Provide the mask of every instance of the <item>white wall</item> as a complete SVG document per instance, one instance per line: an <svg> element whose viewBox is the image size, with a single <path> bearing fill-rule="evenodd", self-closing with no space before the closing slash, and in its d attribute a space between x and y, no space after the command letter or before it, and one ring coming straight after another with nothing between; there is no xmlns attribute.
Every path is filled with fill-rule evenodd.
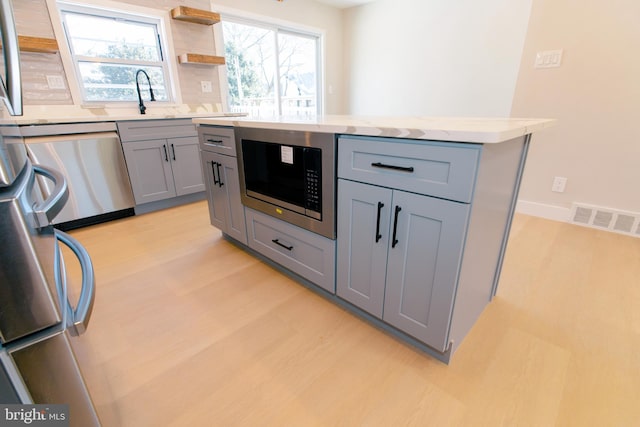
<svg viewBox="0 0 640 427"><path fill-rule="evenodd" d="M344 79L342 66L343 48L343 15L340 9L316 2L312 0L287 0L280 2L273 0L213 0L211 4L212 10L222 9L226 8L245 12L251 15L266 17L279 21L284 21L324 31L325 73L324 77L325 113L330 114L343 114Z"/></svg>
<svg viewBox="0 0 640 427"><path fill-rule="evenodd" d="M345 37L347 44L345 51L345 77L350 84L346 109L353 114L422 115L453 116L508 116L510 112L532 0L379 0L373 3L345 10Z"/></svg>
<svg viewBox="0 0 640 427"><path fill-rule="evenodd" d="M521 201L543 204L552 213L553 207L568 210L572 201L640 213L640 126L640 24L640 3L636 0L615 0L604 2L578 2L571 0L534 0L529 28L513 106L513 116L541 116L558 118L557 126L534 136L531 147L520 194ZM536 50L565 49L561 68L547 69L533 69ZM568 181L565 194L550 192L553 176L567 176Z"/></svg>

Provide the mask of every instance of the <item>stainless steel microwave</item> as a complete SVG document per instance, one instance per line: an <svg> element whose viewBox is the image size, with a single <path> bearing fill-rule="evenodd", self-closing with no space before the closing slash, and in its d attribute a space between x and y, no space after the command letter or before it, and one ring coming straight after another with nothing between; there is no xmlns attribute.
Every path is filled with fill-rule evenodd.
<svg viewBox="0 0 640 427"><path fill-rule="evenodd" d="M335 223L336 139L334 134L309 132L248 128L235 128L235 134L238 157L241 193L241 200L244 205L329 238L335 239Z"/></svg>

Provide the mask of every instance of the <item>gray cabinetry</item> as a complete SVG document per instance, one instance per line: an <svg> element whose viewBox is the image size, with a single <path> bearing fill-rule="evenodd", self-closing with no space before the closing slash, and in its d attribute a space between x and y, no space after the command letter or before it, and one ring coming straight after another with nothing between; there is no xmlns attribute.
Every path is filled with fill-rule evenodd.
<svg viewBox="0 0 640 427"><path fill-rule="evenodd" d="M376 184L381 186L468 203L471 199L480 151L478 144L462 144L389 138L370 138L344 137L339 140L339 153L338 176L345 179Z"/></svg>
<svg viewBox="0 0 640 427"><path fill-rule="evenodd" d="M205 191L204 181L201 166L197 134L194 125L188 120L143 120L127 122L118 122L118 129L122 143L135 200L137 205Z"/></svg>
<svg viewBox="0 0 640 427"><path fill-rule="evenodd" d="M346 300L440 351L445 351L448 326L462 250L465 227L469 205L341 179L338 184L338 243L337 294Z"/></svg>
<svg viewBox="0 0 640 427"><path fill-rule="evenodd" d="M339 140L338 221L337 256L337 295L440 352L447 351L449 329L470 209L468 203L472 198L476 168L479 157L479 146L416 142L396 139L344 137Z"/></svg>
<svg viewBox="0 0 640 427"><path fill-rule="evenodd" d="M211 224L242 243L247 244L247 238L244 209L241 203L238 172L236 158L207 151L202 151L202 165L205 172L209 211Z"/></svg>
<svg viewBox="0 0 640 427"><path fill-rule="evenodd" d="M205 188L203 176L203 172L200 168L200 155L198 141L197 137L185 137L181 138L172 138L167 140L168 148L170 148L170 159L177 196L204 191Z"/></svg>
<svg viewBox="0 0 640 427"><path fill-rule="evenodd" d="M392 206L389 210L391 226L389 233L389 247L383 316L383 320L440 351L446 351L450 315L452 310L469 208L466 204L394 190Z"/></svg>
<svg viewBox="0 0 640 427"><path fill-rule="evenodd" d="M338 184L337 261L337 280L336 291L337 295L377 317L382 318L383 311L384 291L386 279L392 190L385 188L339 179Z"/></svg>
<svg viewBox="0 0 640 427"><path fill-rule="evenodd" d="M234 131L233 127L224 127L202 126L198 128L198 135L202 145L203 150L214 152L230 156L237 156Z"/></svg>
<svg viewBox="0 0 640 427"><path fill-rule="evenodd" d="M495 293L528 145L528 137L519 137L500 144L478 144L368 137L344 136L338 141L337 296L380 319L380 324L420 346L443 361L447 362Z"/></svg>
<svg viewBox="0 0 640 427"><path fill-rule="evenodd" d="M212 126L199 126L198 130L203 170L206 178L205 183L211 224L233 239L247 245L247 233L244 207L241 202L239 179L235 146L235 140L233 128Z"/></svg>
<svg viewBox="0 0 640 427"><path fill-rule="evenodd" d="M141 204L160 200L176 196L176 188L173 179L173 174L168 155L166 140L151 140L132 143L123 144L123 149L136 204Z"/></svg>
<svg viewBox="0 0 640 427"><path fill-rule="evenodd" d="M272 260L294 272L331 293L335 293L335 241L248 208L246 208L248 236L248 246Z"/></svg>

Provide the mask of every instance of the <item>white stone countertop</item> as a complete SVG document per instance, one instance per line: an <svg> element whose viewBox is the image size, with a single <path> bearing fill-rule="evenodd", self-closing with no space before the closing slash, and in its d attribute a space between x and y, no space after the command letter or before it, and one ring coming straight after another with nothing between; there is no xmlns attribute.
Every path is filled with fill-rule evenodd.
<svg viewBox="0 0 640 427"><path fill-rule="evenodd" d="M141 115L137 107L127 107L107 108L98 106L92 107L87 107L75 105L58 105L24 106L22 116L9 116L4 108L2 109L0 125L29 125L74 123L103 122L180 118L237 116L242 115L237 113L224 113L219 105L207 104L180 104L164 106L149 102L145 102L147 109L145 115Z"/></svg>
<svg viewBox="0 0 640 427"><path fill-rule="evenodd" d="M248 117L199 117L192 119L195 124L273 129L294 130L330 133L433 140L478 143L499 143L544 129L553 125L556 119L493 118L482 118L408 117L326 115L305 118L289 117L262 118Z"/></svg>

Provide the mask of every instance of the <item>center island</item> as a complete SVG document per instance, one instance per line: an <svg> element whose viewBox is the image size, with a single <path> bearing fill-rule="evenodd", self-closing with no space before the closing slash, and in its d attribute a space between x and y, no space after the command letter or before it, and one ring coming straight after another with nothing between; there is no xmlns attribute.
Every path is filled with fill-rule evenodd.
<svg viewBox="0 0 640 427"><path fill-rule="evenodd" d="M385 331L447 363L496 292L529 144L533 133L553 125L553 119L316 116L305 118L278 117L274 118L231 117L196 118L211 222L226 238L297 279L301 283Z"/></svg>

